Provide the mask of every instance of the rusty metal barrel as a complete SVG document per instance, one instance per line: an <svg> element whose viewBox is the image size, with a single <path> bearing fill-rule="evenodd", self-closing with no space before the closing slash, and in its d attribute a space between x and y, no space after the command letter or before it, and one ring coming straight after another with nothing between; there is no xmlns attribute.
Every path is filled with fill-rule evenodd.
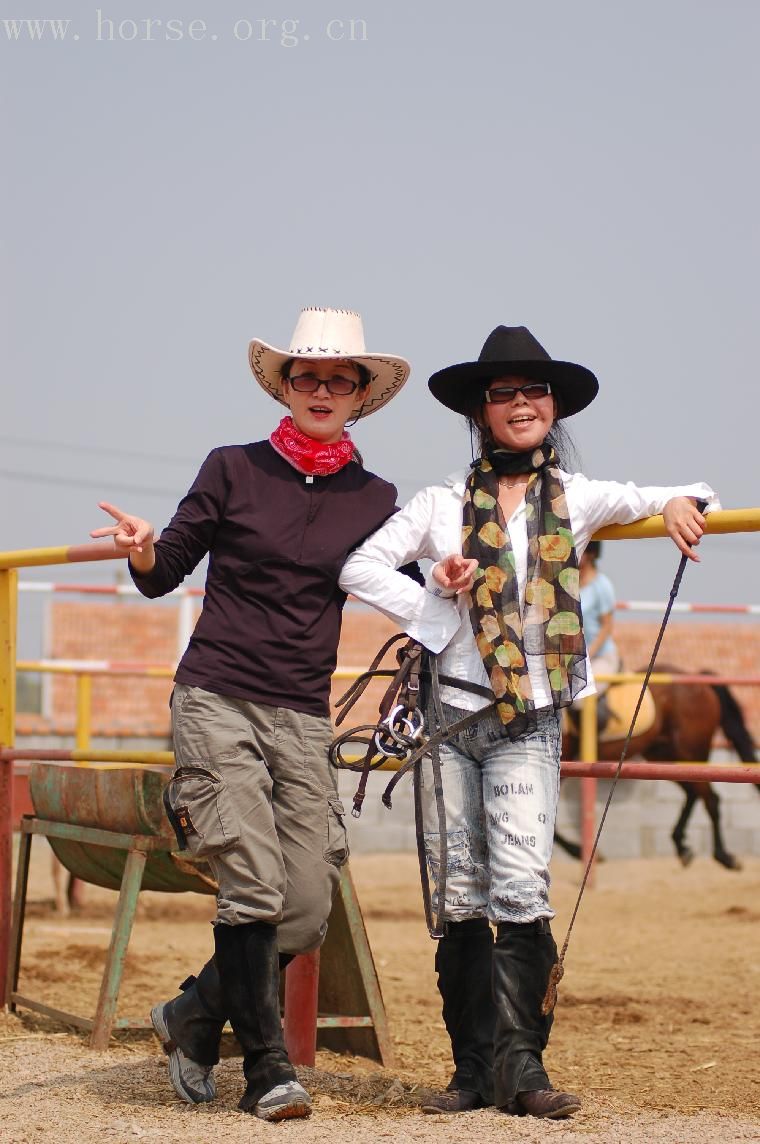
<svg viewBox="0 0 760 1144"><path fill-rule="evenodd" d="M35 813L40 819L132 835L159 837L166 840L166 848L148 855L140 889L167 892L195 892L215 895L216 887L206 863L193 860L186 851L179 852L176 838L164 813L163 792L168 776L165 770L147 767L71 766L36 761L31 768L29 786ZM120 888L128 851L68 838L50 838L49 842L57 858L71 874L89 883L116 890Z"/></svg>

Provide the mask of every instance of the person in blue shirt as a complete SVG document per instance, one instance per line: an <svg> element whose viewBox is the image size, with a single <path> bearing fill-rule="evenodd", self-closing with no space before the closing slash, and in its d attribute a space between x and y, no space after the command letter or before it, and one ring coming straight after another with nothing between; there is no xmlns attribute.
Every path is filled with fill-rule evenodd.
<svg viewBox="0 0 760 1144"><path fill-rule="evenodd" d="M621 667L621 658L613 636L614 614L616 600L614 587L608 577L598 569L597 562L601 552L601 541L590 541L579 563L581 605L587 649L595 679L598 673L607 674L618 672ZM597 681L597 690L600 695L609 687L608 682Z"/></svg>

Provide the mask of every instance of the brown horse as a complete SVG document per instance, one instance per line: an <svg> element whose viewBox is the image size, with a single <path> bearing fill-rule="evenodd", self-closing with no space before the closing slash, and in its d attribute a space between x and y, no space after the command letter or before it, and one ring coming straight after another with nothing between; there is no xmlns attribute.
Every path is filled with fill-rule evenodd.
<svg viewBox="0 0 760 1144"><path fill-rule="evenodd" d="M674 682L667 684L651 684L651 690L655 706L655 720L649 730L632 738L627 755L633 761L635 755L651 761L675 762L704 761L708 760L714 732L720 727L743 762L756 762L756 748L738 703L726 685L692 684ZM685 840L686 827L695 804L702 800L712 825L714 859L728 869L741 869L741 864L725 847L721 833L719 796L709 782L685 782L678 782L686 794L686 800L672 834L677 853L683 865L688 865L695 856ZM611 740L598 743L598 759L619 761L625 740ZM577 735L570 730L563 739L563 758L577 758ZM580 857L580 848L555 833L556 842L574 856ZM678 669L659 665L657 671L678 674Z"/></svg>

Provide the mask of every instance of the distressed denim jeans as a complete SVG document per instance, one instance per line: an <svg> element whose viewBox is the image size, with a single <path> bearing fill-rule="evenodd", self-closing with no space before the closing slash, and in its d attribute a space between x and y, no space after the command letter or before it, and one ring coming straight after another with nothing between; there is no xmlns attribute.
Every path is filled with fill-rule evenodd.
<svg viewBox="0 0 760 1144"><path fill-rule="evenodd" d="M523 923L555 916L548 902L550 861L560 782L561 734L558 713L551 709L539 711L535 730L515 742L504 736L498 716L492 711L457 735L440 749L441 773L446 819L446 860L445 919L457 922L486 915L492 923L510 922ZM437 911L440 865L440 838L431 760L425 759L421 789L426 855L434 887L433 904ZM469 713L444 704L445 721L449 726Z"/></svg>

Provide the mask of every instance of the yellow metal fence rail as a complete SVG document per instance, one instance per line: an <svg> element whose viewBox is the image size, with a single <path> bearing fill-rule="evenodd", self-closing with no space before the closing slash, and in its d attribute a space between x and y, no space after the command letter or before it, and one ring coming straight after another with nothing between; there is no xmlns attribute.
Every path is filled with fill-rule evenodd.
<svg viewBox="0 0 760 1144"><path fill-rule="evenodd" d="M0 758L0 1005L5 1004L7 992L7 975L11 921L12 835L12 806L13 762L6 749L14 747L15 727L17 587L17 568L35 567L118 559L124 559L125 554L117 550L111 542L99 543L0 552L0 750L3 754ZM734 510L722 510L709 514L706 519L707 534L760 531L760 507ZM666 536L663 519L658 516L626 526L614 526L599 531L597 539L633 539Z"/></svg>

